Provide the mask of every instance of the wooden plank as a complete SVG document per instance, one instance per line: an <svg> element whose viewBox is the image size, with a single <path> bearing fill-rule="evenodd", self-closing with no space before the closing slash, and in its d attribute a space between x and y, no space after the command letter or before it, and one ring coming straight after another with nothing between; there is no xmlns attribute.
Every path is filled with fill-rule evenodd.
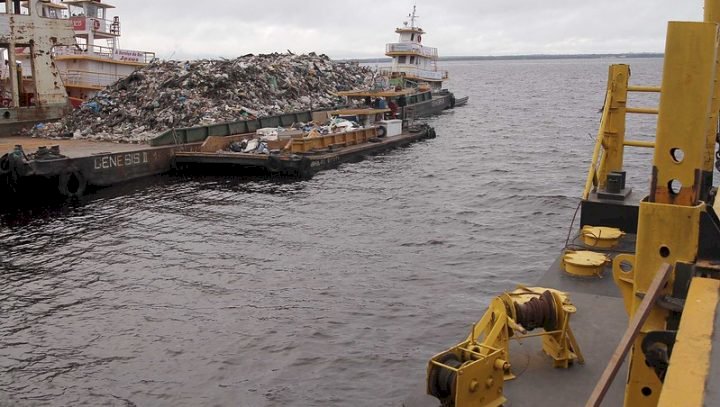
<svg viewBox="0 0 720 407"><path fill-rule="evenodd" d="M663 263L649 286L648 290L631 320L626 331L619 343L600 379L596 385L589 399L585 405L587 407L599 407L604 397L613 381L643 324L645 323L659 296L662 288L669 277L672 268L668 263Z"/></svg>
<svg viewBox="0 0 720 407"><path fill-rule="evenodd" d="M368 108L366 109L343 109L330 112L330 114L343 116L344 115L348 116L361 115L359 116L366 115L372 115L385 113L390 111L390 109L382 109Z"/></svg>

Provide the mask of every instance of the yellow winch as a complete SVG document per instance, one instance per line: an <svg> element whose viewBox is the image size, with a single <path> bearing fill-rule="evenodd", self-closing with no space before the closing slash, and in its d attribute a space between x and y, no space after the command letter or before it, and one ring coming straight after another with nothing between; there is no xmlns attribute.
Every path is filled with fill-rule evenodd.
<svg viewBox="0 0 720 407"><path fill-rule="evenodd" d="M537 336L542 337L543 351L553 359L553 366L566 369L576 360L582 364L584 360L569 324L570 316L577 311L565 292L539 287L520 287L514 291L502 294L494 299L481 319L473 326L469 335L465 341L433 357L427 366L427 393L438 398L444 406L499 407L508 401L503 394L503 383L514 378L509 361L509 340ZM538 334L526 334L537 327L545 331Z"/></svg>

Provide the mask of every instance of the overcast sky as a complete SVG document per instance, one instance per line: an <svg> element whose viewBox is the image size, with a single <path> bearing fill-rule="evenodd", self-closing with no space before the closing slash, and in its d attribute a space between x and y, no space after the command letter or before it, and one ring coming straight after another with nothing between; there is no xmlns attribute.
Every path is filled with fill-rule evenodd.
<svg viewBox="0 0 720 407"><path fill-rule="evenodd" d="M362 58L383 56L385 44L398 39L394 29L402 24L413 5L417 5L420 26L427 32L422 41L427 45L437 47L441 56L539 54L663 52L667 21L701 21L703 15L702 0L427 0L366 0L350 2L334 0L273 0L257 1L235 0L196 1L184 0L104 0L118 7L109 11L110 16L119 15L122 23L121 48L155 51L160 58L185 59L207 57L233 57L250 53L284 52L288 50L298 53L314 51L335 58Z"/></svg>

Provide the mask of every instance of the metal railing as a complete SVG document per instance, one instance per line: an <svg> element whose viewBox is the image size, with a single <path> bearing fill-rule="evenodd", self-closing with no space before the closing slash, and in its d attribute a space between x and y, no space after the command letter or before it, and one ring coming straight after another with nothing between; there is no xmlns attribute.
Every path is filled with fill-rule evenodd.
<svg viewBox="0 0 720 407"><path fill-rule="evenodd" d="M381 74L388 75L394 72L400 72L404 73L409 77L420 79L443 80L448 78L448 71L444 70L426 70L414 67L409 65L407 66L398 65L397 69L383 68L379 70Z"/></svg>
<svg viewBox="0 0 720 407"><path fill-rule="evenodd" d="M66 71L61 71L60 74L64 84L67 86L73 86L95 87L104 88L114 83L118 80L128 75L115 74L95 72L79 70L68 70Z"/></svg>
<svg viewBox="0 0 720 407"><path fill-rule="evenodd" d="M118 61L123 61L143 63L150 63L155 57L155 53L151 52L119 49L114 49L110 47L95 45L88 46L86 45L80 45L76 46L69 46L55 47L54 50L56 56L88 55L112 59Z"/></svg>
<svg viewBox="0 0 720 407"><path fill-rule="evenodd" d="M386 53L412 53L426 57L436 59L438 56L437 48L430 47L426 47L416 43L390 43L386 45Z"/></svg>
<svg viewBox="0 0 720 407"><path fill-rule="evenodd" d="M624 135L626 113L641 114L658 114L658 108L636 107L625 107L628 92L660 93L661 87L639 86L628 86L629 69L624 73L627 66L613 64L604 102L600 124L597 134L593 154L585 184L583 195L583 199L588 199L594 187L605 185L604 176L610 171L617 170L608 168L608 161L612 161L614 167L621 166L625 147L632 147L655 148L655 142L635 140L626 140ZM618 69L619 75L613 75L614 69Z"/></svg>

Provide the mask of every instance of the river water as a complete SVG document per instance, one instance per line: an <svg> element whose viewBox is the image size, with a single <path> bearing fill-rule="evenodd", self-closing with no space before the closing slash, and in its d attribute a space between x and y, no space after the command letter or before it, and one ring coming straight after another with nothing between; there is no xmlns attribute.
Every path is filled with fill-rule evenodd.
<svg viewBox="0 0 720 407"><path fill-rule="evenodd" d="M570 60L453 62L446 64L452 79L446 84L459 95L470 95L469 105L429 119L440 137L322 173L307 182L262 178L160 177L100 191L82 202L0 214L0 405L37 406L397 406L423 383L428 358L461 340L494 296L520 283L533 284L560 251L582 190L603 103L608 64L630 63L635 85L659 85L662 59ZM651 153L642 151L628 158L629 182L646 189ZM640 140L654 134L654 116L643 116L630 122L627 135ZM629 104L646 108L657 104L657 97L645 95Z"/></svg>

